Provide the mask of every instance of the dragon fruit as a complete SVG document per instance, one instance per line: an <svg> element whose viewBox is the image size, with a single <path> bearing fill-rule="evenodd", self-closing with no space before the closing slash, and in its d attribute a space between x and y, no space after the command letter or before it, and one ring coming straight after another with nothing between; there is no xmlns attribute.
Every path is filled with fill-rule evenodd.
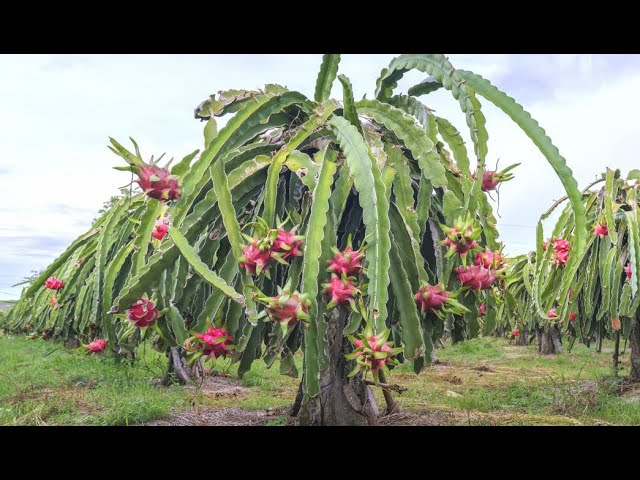
<svg viewBox="0 0 640 480"><path fill-rule="evenodd" d="M606 236L608 235L608 228L606 223L602 222L603 223L597 223L594 228L594 234L599 236L602 239Z"/></svg>
<svg viewBox="0 0 640 480"><path fill-rule="evenodd" d="M88 351L95 353L103 351L106 348L107 344L107 340L105 339L97 339L84 346L86 347Z"/></svg>
<svg viewBox="0 0 640 480"><path fill-rule="evenodd" d="M336 247L332 249L334 253L334 257L328 260L328 267L327 271L334 273L339 276L345 275L348 276L356 276L360 274L362 270L362 261L364 257L363 249L357 250L353 250L349 241L347 246L343 251L339 251Z"/></svg>
<svg viewBox="0 0 640 480"><path fill-rule="evenodd" d="M628 262L624 269L625 273L626 273L627 279L631 279L632 275L631 264L629 263Z"/></svg>
<svg viewBox="0 0 640 480"><path fill-rule="evenodd" d="M251 243L243 247L243 255L240 260L241 267L245 268L247 274L255 275L259 275L263 270L269 266L272 261L271 249L267 246L262 245L259 239L253 238Z"/></svg>
<svg viewBox="0 0 640 480"><path fill-rule="evenodd" d="M390 332L388 329L375 336L370 326L367 326L364 333L360 334L358 338L348 337L351 342L355 347L352 353L345 355L345 358L349 360L356 360L356 367L347 376L352 376L363 370L372 372L375 380L378 381L379 371L389 364L395 365L399 362L393 358L398 353L402 351L402 347L394 348L387 342Z"/></svg>
<svg viewBox="0 0 640 480"><path fill-rule="evenodd" d="M571 323L575 320L576 316L577 316L575 312L571 312L569 318L569 322Z"/></svg>
<svg viewBox="0 0 640 480"><path fill-rule="evenodd" d="M505 181L511 180L515 176L509 171L511 170L519 165L519 163L510 166L499 172L490 170L483 171L482 182L482 191L487 192L496 190L499 184ZM475 180L477 176L475 171L470 177Z"/></svg>
<svg viewBox="0 0 640 480"><path fill-rule="evenodd" d="M164 217L157 220L151 234L153 238L161 241L165 236L168 232L169 228L169 221Z"/></svg>
<svg viewBox="0 0 640 480"><path fill-rule="evenodd" d="M278 295L272 297L268 297L263 295L254 295L254 299L258 302L266 306L266 313L272 321L280 323L283 329L289 326L293 326L300 321L309 321L309 316L308 314L311 303L305 294L295 291L291 291L288 285L284 288L278 287Z"/></svg>
<svg viewBox="0 0 640 480"><path fill-rule="evenodd" d="M49 277L45 282L44 284L46 288L53 290L58 290L63 289L64 285L63 281L58 278L54 277Z"/></svg>
<svg viewBox="0 0 640 480"><path fill-rule="evenodd" d="M415 299L421 311L423 312L440 310L447 300L448 300L450 293L444 289L441 285L433 285L427 284L420 287L418 291L415 295Z"/></svg>
<svg viewBox="0 0 640 480"><path fill-rule="evenodd" d="M561 238L557 238L553 240L552 239L551 244L553 248L553 262L557 265L564 265L568 260L570 245L568 241Z"/></svg>
<svg viewBox="0 0 640 480"><path fill-rule="evenodd" d="M331 299L327 305L327 309L331 309L338 305L352 302L356 296L362 292L353 284L355 277L347 277L345 273L340 277L333 273L328 283L322 284L323 288L323 293L331 298Z"/></svg>
<svg viewBox="0 0 640 480"><path fill-rule="evenodd" d="M481 265L474 265L472 266L461 266L455 269L455 271L458 281L465 287L475 290L481 290L490 289L495 282L500 278L495 271L491 269L488 269Z"/></svg>
<svg viewBox="0 0 640 480"><path fill-rule="evenodd" d="M485 248L485 252L478 252L474 260L475 265L483 265L486 269L493 268L494 270L498 270L505 266L506 262L506 258L502 256L501 252L497 251L493 252L489 248Z"/></svg>
<svg viewBox="0 0 640 480"><path fill-rule="evenodd" d="M447 257L458 254L465 258L468 251L477 248L477 240L481 234L481 229L475 226L469 214L465 218L459 217L454 223L452 227L440 224L446 238L439 243L448 247Z"/></svg>
<svg viewBox="0 0 640 480"><path fill-rule="evenodd" d="M231 349L229 348L233 342L232 338L224 327L219 328L209 327L206 333L195 335L203 345L203 354L215 358L227 355L231 353Z"/></svg>
<svg viewBox="0 0 640 480"><path fill-rule="evenodd" d="M449 313L457 315L461 315L469 311L468 309L458 302L455 298L456 295L448 291L441 285L435 285L425 284L419 288L414 298L419 308L423 313L430 312L443 319Z"/></svg>
<svg viewBox="0 0 640 480"><path fill-rule="evenodd" d="M272 256L279 255L284 261L288 261L292 258L303 255L301 249L303 245L304 236L296 235L295 228L288 231L280 227L276 238L271 248Z"/></svg>
<svg viewBox="0 0 640 480"><path fill-rule="evenodd" d="M139 176L137 182L142 190L151 198L161 201L176 200L181 197L181 192L180 185L178 181L178 176L172 174L166 169L153 164L142 163L134 168L134 172Z"/></svg>
<svg viewBox="0 0 640 480"><path fill-rule="evenodd" d="M512 331L511 333L513 337L518 337L520 334L520 329L517 327L515 327Z"/></svg>
<svg viewBox="0 0 640 480"><path fill-rule="evenodd" d="M152 324L158 316L159 314L154 302L148 299L148 298L145 294L143 297L132 304L131 308L128 309L126 315L126 319L132 322L136 327L143 328Z"/></svg>
<svg viewBox="0 0 640 480"><path fill-rule="evenodd" d="M479 316L484 316L486 313L486 303L482 302L484 303L481 303L478 309Z"/></svg>
<svg viewBox="0 0 640 480"><path fill-rule="evenodd" d="M557 319L558 317L558 315L555 307L552 307L547 314L549 318L553 319Z"/></svg>

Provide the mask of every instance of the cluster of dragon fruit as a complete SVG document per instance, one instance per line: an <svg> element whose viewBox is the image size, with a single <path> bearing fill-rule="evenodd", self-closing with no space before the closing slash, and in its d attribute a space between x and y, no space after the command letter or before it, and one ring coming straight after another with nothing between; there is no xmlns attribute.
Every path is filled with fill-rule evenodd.
<svg viewBox="0 0 640 480"><path fill-rule="evenodd" d="M420 311L424 314L431 312L443 319L447 314L462 315L469 310L455 299L464 290L490 290L498 280L503 278L506 259L500 252L480 247L477 241L483 232L468 216L456 220L452 226L441 225L446 238L440 243L448 248L447 257L459 255L462 265L453 270L461 287L458 292L448 292L442 284L421 286L414 297ZM371 371L377 382L379 372L388 365L397 363L394 357L402 348L394 348L387 340L391 331L375 332L366 317L361 298L358 307L355 302L362 294L359 284L365 258L366 245L354 251L350 237L344 250L333 249L334 256L327 262L328 277L322 291L328 300L326 305L327 311L342 305L349 305L352 310L365 317L365 328L358 338L349 337L354 349L348 358L357 361L351 376L363 370ZM263 275L270 279L270 267L275 263L289 265L293 259L303 254L304 236L297 234L295 227L288 230L284 228L286 221L272 229L262 218L256 217L256 221L245 226L252 226L254 236L243 234L246 241L239 262L246 274L255 277ZM256 286L253 299L265 307L253 320L267 319L279 324L284 335L299 322L310 322L309 311L311 303L305 294L292 289L289 283L283 287L278 287L276 296L263 295ZM139 176L137 182L147 196L163 203L179 199L181 195L178 177L158 165L142 163L130 165L130 169ZM215 360L222 357L229 357L234 349L233 339L224 327L209 326L205 333L195 333L186 340L184 346L193 361L201 356ZM131 305L123 317L139 329L153 328L155 323L168 309L158 311L156 299L145 294ZM151 233L151 242L161 242L168 233L171 222L165 205ZM487 192L495 190L500 182L511 178L510 174L488 171L483 174L482 189ZM84 347L90 352L101 352L107 348L107 340L97 337ZM46 287L57 292L65 286L62 280L51 276L45 283ZM477 308L481 317L485 314L487 304L483 303ZM60 306L55 295L50 302L55 307ZM466 263L470 251L475 254L471 263Z"/></svg>

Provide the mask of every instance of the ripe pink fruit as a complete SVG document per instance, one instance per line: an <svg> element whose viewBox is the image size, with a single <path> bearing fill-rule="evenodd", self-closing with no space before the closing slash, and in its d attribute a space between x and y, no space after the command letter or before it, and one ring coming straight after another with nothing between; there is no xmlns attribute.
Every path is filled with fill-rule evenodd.
<svg viewBox="0 0 640 480"><path fill-rule="evenodd" d="M602 239L606 236L608 235L608 228L606 223L597 223L594 228L594 234L597 235Z"/></svg>
<svg viewBox="0 0 640 480"><path fill-rule="evenodd" d="M567 240L560 238L555 238L551 243L554 250L553 255L553 260L556 265L564 265L568 261L568 257L570 248L570 244Z"/></svg>
<svg viewBox="0 0 640 480"><path fill-rule="evenodd" d="M151 198L161 201L176 200L181 197L181 191L177 176L172 174L167 170L156 165L143 163L142 166L137 167L135 172L139 178L137 182L142 190Z"/></svg>
<svg viewBox="0 0 640 480"><path fill-rule="evenodd" d="M301 247L303 246L303 236L296 235L294 228L289 231L279 228L277 237L276 238L271 249L271 253L277 253L281 254L282 259L286 261L294 257L302 255Z"/></svg>
<svg viewBox="0 0 640 480"><path fill-rule="evenodd" d="M477 248L476 240L478 239L482 232L480 228L476 227L470 215L468 215L464 218L458 217L451 228L445 225L440 225L446 237L440 244L447 246L449 249L447 256L451 256L457 253L462 257L465 257L468 251Z"/></svg>
<svg viewBox="0 0 640 480"><path fill-rule="evenodd" d="M498 277L494 270L488 269L481 265L465 266L461 266L455 269L455 271L458 281L464 286L476 290L482 290L489 289L498 279Z"/></svg>
<svg viewBox="0 0 640 480"><path fill-rule="evenodd" d="M342 252L334 250L335 254L333 258L328 260L328 267L327 271L334 273L339 276L346 275L347 277L352 276L356 276L360 274L362 270L362 260L365 256L361 250L354 250L348 245Z"/></svg>
<svg viewBox="0 0 640 480"><path fill-rule="evenodd" d="M96 339L85 346L89 351L95 353L103 351L106 348L107 344L107 340L105 339Z"/></svg>
<svg viewBox="0 0 640 480"><path fill-rule="evenodd" d="M427 284L420 287L418 291L415 295L415 299L418 306L422 312L433 311L440 310L449 297L450 293L444 289L441 285L433 285Z"/></svg>
<svg viewBox="0 0 640 480"><path fill-rule="evenodd" d="M271 251L269 248L261 248L258 244L258 239L253 239L252 243L243 247L243 255L241 259L240 265L245 268L247 274L258 275L272 262Z"/></svg>
<svg viewBox="0 0 640 480"><path fill-rule="evenodd" d="M196 337L199 338L204 345L204 355L216 358L227 355L231 353L229 346L233 342L232 338L224 327L219 328L209 327L206 333L200 334L196 334Z"/></svg>
<svg viewBox="0 0 640 480"><path fill-rule="evenodd" d="M499 172L496 171L486 170L483 172L482 183L482 191L487 192L496 190L499 184L505 181L511 180L515 176L509 171L511 170L520 164L515 164L510 166ZM475 180L477 176L475 171L470 177Z"/></svg>
<svg viewBox="0 0 640 480"><path fill-rule="evenodd" d="M518 337L520 334L520 329L516 327L516 328L513 329L512 332L511 331L513 337Z"/></svg>
<svg viewBox="0 0 640 480"><path fill-rule="evenodd" d="M145 296L133 303L130 309L127 310L126 316L127 320L131 321L135 326L141 328L146 327L152 324L158 316L159 312L155 307L155 303Z"/></svg>
<svg viewBox="0 0 640 480"><path fill-rule="evenodd" d="M487 246L484 252L478 252L474 261L475 265L482 265L486 268L492 268L496 270L500 269L504 266L506 262L506 258L502 256L501 252L499 251L492 252Z"/></svg>
<svg viewBox="0 0 640 480"><path fill-rule="evenodd" d="M556 319L558 316L557 312L555 307L554 307L550 309L547 315L552 319Z"/></svg>
<svg viewBox="0 0 640 480"><path fill-rule="evenodd" d="M257 301L266 305L266 312L271 320L279 323L284 326L293 326L301 320L306 321L310 319L308 313L311 303L306 296L297 291L291 292L286 288L280 290L279 294L273 297L259 296L254 297Z"/></svg>
<svg viewBox="0 0 640 480"><path fill-rule="evenodd" d="M486 313L486 303L482 302L478 309L479 315L480 316L484 316Z"/></svg>
<svg viewBox="0 0 640 480"><path fill-rule="evenodd" d="M346 277L346 275L341 278L334 274L332 274L329 282L322 285L324 288L323 293L331 298L330 302L326 305L329 310L337 305L348 303L354 299L356 295L360 293L360 290L352 283L355 277Z"/></svg>
<svg viewBox="0 0 640 480"><path fill-rule="evenodd" d="M626 273L627 279L631 279L632 275L631 264L629 263L628 262L624 269L625 273Z"/></svg>
<svg viewBox="0 0 640 480"><path fill-rule="evenodd" d="M152 237L158 240L162 240L168 232L169 228L169 224L167 219L164 217L156 221L154 228L151 233Z"/></svg>
<svg viewBox="0 0 640 480"><path fill-rule="evenodd" d="M374 375L377 375L378 371L385 365L393 360L394 350L388 342L381 342L383 334L377 335L366 335L366 344L362 339L357 339L353 341L355 348L352 357L356 359L360 357L362 362L366 365L366 368L370 369ZM387 354L383 357L381 354ZM374 358L378 356L383 358Z"/></svg>
<svg viewBox="0 0 640 480"><path fill-rule="evenodd" d="M55 277L49 277L45 282L44 284L46 288L54 290L58 290L63 289L64 285L63 281Z"/></svg>
<svg viewBox="0 0 640 480"><path fill-rule="evenodd" d="M575 320L576 316L577 316L575 312L571 312L569 318L569 322L571 323Z"/></svg>

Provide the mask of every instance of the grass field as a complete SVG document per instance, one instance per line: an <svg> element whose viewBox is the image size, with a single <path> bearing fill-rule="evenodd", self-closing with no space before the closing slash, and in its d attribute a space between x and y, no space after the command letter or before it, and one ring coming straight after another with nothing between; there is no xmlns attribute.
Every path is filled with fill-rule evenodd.
<svg viewBox="0 0 640 480"><path fill-rule="evenodd" d="M260 360L228 394L178 386L165 387L157 384L166 367L166 359L149 348L143 348L138 362L133 366L126 364L118 365L107 356L91 356L66 349L59 344L20 337L0 336L0 425L131 425L194 414L218 413L222 417L228 412L267 412L263 425L281 425L287 422L285 409L293 402L299 380L279 375L277 365L267 371ZM408 416L405 423L449 425L640 425L640 390L620 393L612 376L610 344L599 354L577 345L572 352L550 357L538 356L535 347L511 346L505 339L481 338L438 350L439 363L416 376L407 364L391 372L389 381L407 387L408 391L396 397L402 409ZM627 353L622 359L622 375L626 374ZM376 391L379 405L383 406L382 396Z"/></svg>

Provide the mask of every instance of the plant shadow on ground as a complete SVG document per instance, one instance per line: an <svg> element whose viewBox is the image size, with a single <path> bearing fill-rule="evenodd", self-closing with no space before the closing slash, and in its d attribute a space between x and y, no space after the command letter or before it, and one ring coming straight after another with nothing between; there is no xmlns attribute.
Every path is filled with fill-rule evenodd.
<svg viewBox="0 0 640 480"><path fill-rule="evenodd" d="M161 420L174 417L186 419L181 424L254 424L277 426L289 423L286 413L296 394L299 379L279 375L277 363L269 370L258 360L241 381L234 381L237 365L230 368L228 373L216 372L219 378L225 378L231 386L224 391L208 389L206 381L201 387L160 386L158 380L166 370L166 358L146 346L141 348L138 361L133 365L125 363L117 364L111 357L88 355L69 350L56 343L11 336L0 336L0 425L93 425L172 424ZM640 388L620 395L616 386L618 380L612 378L611 354L598 354L583 346L575 346L572 352L554 356L540 356L534 346L513 346L503 339L489 337L472 340L438 350L438 363L415 375L409 363L391 371L389 381L409 388L401 395L395 395L403 413L395 424L507 425L640 425ZM621 377L628 372L628 351L622 358ZM381 392L376 388L376 398L381 407L384 403ZM185 418L200 415L197 423ZM416 421L421 415L429 421Z"/></svg>

